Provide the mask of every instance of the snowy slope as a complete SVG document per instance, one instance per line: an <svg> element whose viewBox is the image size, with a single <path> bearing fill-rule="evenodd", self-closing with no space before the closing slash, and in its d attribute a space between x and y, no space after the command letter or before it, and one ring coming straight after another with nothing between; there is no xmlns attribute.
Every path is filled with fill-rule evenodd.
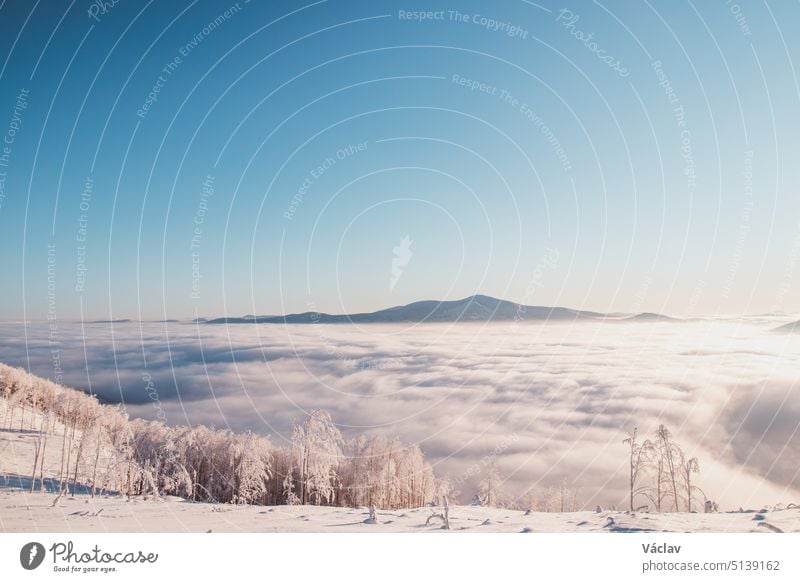
<svg viewBox="0 0 800 582"><path fill-rule="evenodd" d="M238 506L225 504L195 503L178 498L127 499L115 496L91 498L87 495L63 496L55 503L57 495L47 492L27 493L28 475L33 464L34 435L30 431L0 429L0 531L9 532L258 532L424 532L443 531L439 520L427 520L434 509L427 507L408 510L378 511L378 524L365 523L369 512L365 509L306 506ZM450 509L451 531L482 532L748 532L770 533L776 529L785 532L800 532L800 508L791 509L710 514L632 514L616 511L587 511L567 513L541 513L469 506L455 506ZM46 458L45 472L54 475L58 469L59 450L53 446Z"/></svg>
<svg viewBox="0 0 800 582"><path fill-rule="evenodd" d="M205 532L368 532L442 532L441 522L436 519L425 525L432 508L377 512L379 524L367 524L368 511L364 509L306 506L285 506L271 507L220 505L188 502L177 498L127 501L119 498L64 498L53 508L54 495L5 490L0 493L0 530L7 532ZM535 513L469 506L455 506L450 511L452 531L475 532L746 532L770 533L775 527L784 532L800 532L800 508L762 513L676 514L628 514L616 511L560 513Z"/></svg>

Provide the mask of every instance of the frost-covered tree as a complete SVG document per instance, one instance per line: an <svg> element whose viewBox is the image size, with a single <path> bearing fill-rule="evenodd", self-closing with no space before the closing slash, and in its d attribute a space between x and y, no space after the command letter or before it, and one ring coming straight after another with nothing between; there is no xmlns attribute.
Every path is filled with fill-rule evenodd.
<svg viewBox="0 0 800 582"><path fill-rule="evenodd" d="M686 509L689 513L693 511L692 506L693 492L700 489L693 483L693 474L700 472L699 460L695 457L686 459L682 451L680 454L679 472L686 496Z"/></svg>
<svg viewBox="0 0 800 582"><path fill-rule="evenodd" d="M543 510L543 504L533 486L530 486L522 493L512 505L512 508L522 510L528 512L539 511Z"/></svg>
<svg viewBox="0 0 800 582"><path fill-rule="evenodd" d="M479 485L479 489L478 498L480 505L488 507L499 507L501 504L502 493L501 489L504 479L497 465L496 460L493 459L487 467L485 471L484 476Z"/></svg>
<svg viewBox="0 0 800 582"><path fill-rule="evenodd" d="M340 432L333 423L328 412L321 410L314 410L307 417L303 425L295 425L292 439L299 472L300 499L302 504L333 504L337 490L338 480L336 469L341 459L343 440Z"/></svg>
<svg viewBox="0 0 800 582"><path fill-rule="evenodd" d="M131 420L121 408L99 404L93 396L61 386L0 363L0 407L6 426L23 419L37 434L30 482L44 482L44 454L52 439L61 450L57 476L59 497L71 491L73 495L85 487L93 496L114 490L129 496L176 495L198 501L275 504L298 503L353 505L373 505L377 508L419 507L434 499L438 482L419 448L396 439L359 436L346 443L326 411L314 411L294 431L291 447L273 447L268 438L249 432L241 434L202 426L168 426L161 421Z"/></svg>
<svg viewBox="0 0 800 582"><path fill-rule="evenodd" d="M233 470L234 487L233 501L237 503L256 503L262 500L267 488L270 475L270 455L268 443L264 438L259 437L251 432L247 432L241 435L236 435L232 440Z"/></svg>
<svg viewBox="0 0 800 582"><path fill-rule="evenodd" d="M397 439L388 439L379 435L369 439L363 436L358 437L347 444L345 457L340 464L340 473L343 504L355 506L368 506L373 505L385 509L420 507L433 499L437 494L437 481L434 477L432 469L425 461L419 447L405 443Z"/></svg>
<svg viewBox="0 0 800 582"><path fill-rule="evenodd" d="M640 443L637 438L638 428L635 427L622 442L628 445L628 462L629 504L631 512L635 510L634 500L637 495L641 495L646 493L647 487L641 484L641 480L650 461L653 448L649 440Z"/></svg>
<svg viewBox="0 0 800 582"><path fill-rule="evenodd" d="M679 511L678 472L678 465L679 459L682 454L679 447L674 441L670 432L662 423L656 431L656 436L654 444L655 449L655 453L659 458L659 466L660 480L663 480L668 496L672 498L674 510Z"/></svg>

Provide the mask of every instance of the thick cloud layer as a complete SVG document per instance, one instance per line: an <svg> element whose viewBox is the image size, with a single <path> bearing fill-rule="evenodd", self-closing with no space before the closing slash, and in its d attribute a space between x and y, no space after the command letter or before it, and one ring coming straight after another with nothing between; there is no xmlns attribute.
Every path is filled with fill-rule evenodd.
<svg viewBox="0 0 800 582"><path fill-rule="evenodd" d="M492 459L507 478L506 491L517 495L530 488L539 493L566 481L584 505L620 503L626 497L624 432L636 426L646 434L665 422L688 452L699 457L702 471L698 481L706 494L728 506L800 501L800 385L800 336L769 333L777 321L769 318L737 321L477 324L379 325L214 326L183 323L59 324L54 333L44 324L0 324L0 361L29 368L32 372L92 391L108 402L124 402L132 416L165 417L168 423L201 423L272 434L276 440L286 439L293 421L315 407L327 409L345 433L385 433L419 443L440 474L450 474L467 500Z"/></svg>

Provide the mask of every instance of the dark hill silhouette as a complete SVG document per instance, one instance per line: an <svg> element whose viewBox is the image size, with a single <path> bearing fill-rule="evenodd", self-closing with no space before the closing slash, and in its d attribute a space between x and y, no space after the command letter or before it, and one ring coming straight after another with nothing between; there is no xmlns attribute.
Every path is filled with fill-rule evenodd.
<svg viewBox="0 0 800 582"><path fill-rule="evenodd" d="M209 324L234 323L289 323L293 324L312 323L393 323L527 321L595 319L603 319L606 315L596 312L576 310L560 307L528 306L483 295L475 295L460 300L446 301L426 300L367 313L343 314L332 314L313 312L290 314L283 316L258 316L226 317L208 320Z"/></svg>

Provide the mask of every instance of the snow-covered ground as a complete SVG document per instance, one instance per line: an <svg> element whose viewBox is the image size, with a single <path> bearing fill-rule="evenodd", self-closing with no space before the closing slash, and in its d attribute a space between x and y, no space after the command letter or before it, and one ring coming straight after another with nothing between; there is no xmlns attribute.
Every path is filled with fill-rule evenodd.
<svg viewBox="0 0 800 582"><path fill-rule="evenodd" d="M64 497L52 508L54 495L5 490L0 493L0 529L7 532L327 532L443 532L439 519L426 524L431 508L377 512L379 524L365 523L369 512L365 509L306 506L287 506L269 507L221 505L189 502L175 498L156 500L109 498ZM628 514L616 511L557 513L535 513L469 506L455 506L450 509L451 530L466 532L755 532L768 533L777 529L784 532L800 532L800 509L783 510L764 513L674 514Z"/></svg>
<svg viewBox="0 0 800 582"><path fill-rule="evenodd" d="M435 509L428 507L414 509L377 512L378 523L367 523L369 515L366 509L306 506L239 506L223 504L195 503L178 498L127 499L117 496L91 498L87 495L57 497L51 492L28 492L26 487L33 462L34 435L27 431L0 429L0 531L9 532L348 532L424 532L443 531L440 519L427 520ZM451 530L466 532L698 532L800 532L800 508L778 510L707 514L672 513L668 514L629 513L609 510L560 513L541 513L469 506L455 506L450 509ZM45 472L53 475L57 470L58 450L53 446L54 452L46 457Z"/></svg>

